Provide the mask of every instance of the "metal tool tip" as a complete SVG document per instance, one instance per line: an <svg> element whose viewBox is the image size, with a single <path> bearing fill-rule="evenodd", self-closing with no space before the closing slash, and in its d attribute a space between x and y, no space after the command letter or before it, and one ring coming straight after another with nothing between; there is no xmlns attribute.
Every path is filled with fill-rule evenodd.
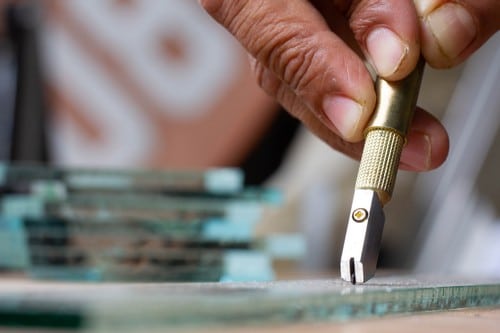
<svg viewBox="0 0 500 333"><path fill-rule="evenodd" d="M354 285L356 284L355 266L355 262L354 258L350 258L349 262L350 278L351 283Z"/></svg>
<svg viewBox="0 0 500 333"><path fill-rule="evenodd" d="M342 279L350 282L354 284L359 283L363 283L370 279L375 273L384 221L385 220L381 204L376 193L370 190L356 190L355 193L344 244L340 266Z"/></svg>

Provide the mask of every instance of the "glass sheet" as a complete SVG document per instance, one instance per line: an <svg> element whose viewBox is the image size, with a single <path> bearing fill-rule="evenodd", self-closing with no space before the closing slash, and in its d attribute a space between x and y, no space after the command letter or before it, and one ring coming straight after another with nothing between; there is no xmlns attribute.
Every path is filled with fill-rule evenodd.
<svg viewBox="0 0 500 333"><path fill-rule="evenodd" d="M274 279L272 268L272 259L267 253L249 250L209 250L205 251L185 251L140 257L135 254L128 256L124 254L113 254L97 256L92 258L87 256L79 260L71 257L67 258L62 257L42 258L43 261L35 263L29 271L30 276L43 279L52 279L78 281L134 281L138 282L151 281L159 282L164 281L195 281L199 282L216 281L266 281ZM248 267L242 269L242 265Z"/></svg>
<svg viewBox="0 0 500 333"><path fill-rule="evenodd" d="M11 195L3 197L1 201L2 207L2 214L7 217L40 218L44 216L68 219L173 219L188 219L218 217L224 217L231 220L257 220L261 215L262 205L256 201L209 198L195 198L159 195L118 194L112 195L93 194L85 195L76 194L70 196L63 201L56 202L33 196L19 195Z"/></svg>
<svg viewBox="0 0 500 333"><path fill-rule="evenodd" d="M200 191L216 194L229 194L239 192L243 187L243 174L241 170L232 168L226 168L203 170L149 170L103 169L84 169L49 167L33 164L10 164L0 163L0 191L23 191L36 189L37 194L56 194L53 190L61 186L70 191L121 191L125 190L142 191L179 191L183 192Z"/></svg>
<svg viewBox="0 0 500 333"><path fill-rule="evenodd" d="M351 285L338 279L326 280L286 281L262 283L108 284L49 284L21 285L16 288L4 283L0 289L0 326L17 327L30 324L40 328L63 327L72 330L90 332L144 332L150 330L164 330L193 329L202 331L209 327L258 325L320 321L340 321L402 313L412 313L425 311L500 305L500 279L478 280L400 276L375 278L363 285Z"/></svg>

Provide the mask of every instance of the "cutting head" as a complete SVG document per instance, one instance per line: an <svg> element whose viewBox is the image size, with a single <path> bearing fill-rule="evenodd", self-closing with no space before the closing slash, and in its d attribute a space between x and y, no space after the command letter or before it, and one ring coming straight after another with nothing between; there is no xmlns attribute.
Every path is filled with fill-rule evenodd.
<svg viewBox="0 0 500 333"><path fill-rule="evenodd" d="M355 191L342 254L340 267L342 279L354 283L364 283L374 275L380 249L381 238L385 220L382 205L375 191L369 190L359 189Z"/></svg>

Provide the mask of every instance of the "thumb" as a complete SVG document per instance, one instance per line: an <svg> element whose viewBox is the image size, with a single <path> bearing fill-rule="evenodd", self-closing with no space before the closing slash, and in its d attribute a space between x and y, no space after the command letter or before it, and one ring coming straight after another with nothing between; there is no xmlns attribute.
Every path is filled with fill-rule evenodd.
<svg viewBox="0 0 500 333"><path fill-rule="evenodd" d="M361 0L353 3L354 7L350 9L349 23L356 39L367 57L379 75L389 80L398 80L407 76L415 66L420 54L419 27L417 14L412 0Z"/></svg>
<svg viewBox="0 0 500 333"><path fill-rule="evenodd" d="M428 63L434 67L442 68L454 66L467 58L491 37L494 33L500 29L500 0L485 0L481 1L473 0L452 1L448 0L413 0L421 21L422 33L422 51Z"/></svg>

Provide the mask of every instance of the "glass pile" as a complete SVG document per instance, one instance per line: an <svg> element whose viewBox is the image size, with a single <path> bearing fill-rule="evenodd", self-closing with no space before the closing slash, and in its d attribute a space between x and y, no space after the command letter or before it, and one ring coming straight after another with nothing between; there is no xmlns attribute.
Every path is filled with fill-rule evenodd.
<svg viewBox="0 0 500 333"><path fill-rule="evenodd" d="M298 259L304 251L303 240L297 235L280 236L258 239L255 234L255 227L261 218L264 205L280 205L281 192L268 188L244 188L243 175L239 169L217 169L198 171L97 170L52 168L34 165L0 165L1 210L0 223L0 268L26 270L33 278L102 281L263 281L273 280L272 261L277 258ZM284 251L276 252L276 241Z"/></svg>

